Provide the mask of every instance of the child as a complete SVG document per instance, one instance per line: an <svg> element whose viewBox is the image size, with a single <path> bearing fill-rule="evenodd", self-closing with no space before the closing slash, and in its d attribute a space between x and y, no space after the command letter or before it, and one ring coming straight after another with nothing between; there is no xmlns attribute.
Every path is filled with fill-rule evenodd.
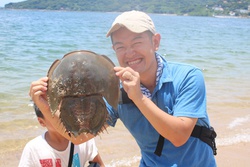
<svg viewBox="0 0 250 167"><path fill-rule="evenodd" d="M24 149L19 163L19 167L39 167L37 166L44 167L67 167L65 166L84 167L85 163L91 161L92 164L97 163L94 165L104 167L104 165L96 147L94 139L92 139L84 143L78 145L74 145L62 136L56 131L48 120L44 117L42 113L34 103L34 107L37 117L38 121L40 125L47 128L47 131L43 134L35 138L27 143ZM71 149L75 153L71 156L72 162L70 165L69 163Z"/></svg>

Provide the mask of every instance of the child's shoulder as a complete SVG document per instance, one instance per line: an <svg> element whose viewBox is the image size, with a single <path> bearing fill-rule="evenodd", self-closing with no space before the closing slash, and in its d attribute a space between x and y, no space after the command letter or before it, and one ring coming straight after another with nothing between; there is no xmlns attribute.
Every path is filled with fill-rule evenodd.
<svg viewBox="0 0 250 167"><path fill-rule="evenodd" d="M33 150L37 148L42 148L40 147L44 148L44 144L45 145L47 144L43 137L43 135L39 135L41 136L38 136L27 142L25 146L25 149L28 149Z"/></svg>

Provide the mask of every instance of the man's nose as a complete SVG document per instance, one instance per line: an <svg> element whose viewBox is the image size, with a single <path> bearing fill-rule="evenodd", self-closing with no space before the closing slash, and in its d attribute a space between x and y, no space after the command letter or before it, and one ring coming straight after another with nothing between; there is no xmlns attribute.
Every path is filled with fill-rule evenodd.
<svg viewBox="0 0 250 167"><path fill-rule="evenodd" d="M132 47L128 47L126 50L126 56L129 57L133 57L135 55L135 51Z"/></svg>

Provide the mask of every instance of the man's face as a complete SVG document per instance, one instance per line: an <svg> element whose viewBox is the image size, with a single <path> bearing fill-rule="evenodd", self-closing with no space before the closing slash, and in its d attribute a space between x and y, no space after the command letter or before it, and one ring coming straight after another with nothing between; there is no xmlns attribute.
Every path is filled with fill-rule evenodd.
<svg viewBox="0 0 250 167"><path fill-rule="evenodd" d="M116 53L120 66L125 67L130 67L134 70L140 73L141 75L151 69L151 70L156 68L151 68L158 65L157 64L155 58L155 52L158 48L160 39L160 37L156 35L153 35L149 32L138 33L134 33L125 28L121 28L113 33L112 34L112 38L113 48Z"/></svg>

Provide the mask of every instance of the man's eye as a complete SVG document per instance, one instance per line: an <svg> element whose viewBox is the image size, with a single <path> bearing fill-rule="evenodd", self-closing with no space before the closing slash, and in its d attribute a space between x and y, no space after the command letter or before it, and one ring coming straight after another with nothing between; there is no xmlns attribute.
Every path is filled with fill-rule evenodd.
<svg viewBox="0 0 250 167"><path fill-rule="evenodd" d="M118 51L124 49L124 47L122 46L118 47L115 49Z"/></svg>
<svg viewBox="0 0 250 167"><path fill-rule="evenodd" d="M133 44L136 45L143 43L140 41L138 41Z"/></svg>
<svg viewBox="0 0 250 167"><path fill-rule="evenodd" d="M141 42L137 42L132 45L134 46L138 46L142 43Z"/></svg>

